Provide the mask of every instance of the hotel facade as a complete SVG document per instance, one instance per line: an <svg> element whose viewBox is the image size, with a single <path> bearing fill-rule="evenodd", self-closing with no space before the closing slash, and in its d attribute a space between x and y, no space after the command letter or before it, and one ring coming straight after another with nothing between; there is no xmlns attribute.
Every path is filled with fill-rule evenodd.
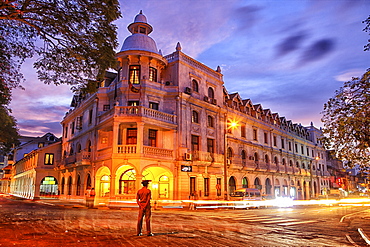
<svg viewBox="0 0 370 247"><path fill-rule="evenodd" d="M112 200L134 199L142 180L151 180L150 187L153 200L185 200L189 199L218 200L228 199L234 190L241 188L257 188L268 198L287 196L297 199L315 198L329 191L329 175L326 165L326 152L319 141L321 131L313 126L304 127L280 116L248 99L242 99L238 93L229 93L226 89L220 67L212 69L183 53L179 42L174 52L165 56L158 50L155 41L148 35L154 30L141 12L127 28L132 34L126 38L120 51L116 56L119 63L119 73L107 73L105 80L101 82L96 93L85 95L74 95L71 108L62 121L63 133L61 144L61 160L55 163L60 198L67 199L84 198L84 190L95 187L97 203L106 203Z"/></svg>

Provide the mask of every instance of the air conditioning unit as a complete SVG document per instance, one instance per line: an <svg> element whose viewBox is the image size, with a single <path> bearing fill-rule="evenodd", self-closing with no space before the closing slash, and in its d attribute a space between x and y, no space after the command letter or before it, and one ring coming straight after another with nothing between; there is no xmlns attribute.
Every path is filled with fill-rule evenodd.
<svg viewBox="0 0 370 247"><path fill-rule="evenodd" d="M215 105L217 104L217 100L213 98L212 100L211 98L211 103Z"/></svg>
<svg viewBox="0 0 370 247"><path fill-rule="evenodd" d="M204 101L209 102L209 100L208 96L204 96Z"/></svg>
<svg viewBox="0 0 370 247"><path fill-rule="evenodd" d="M232 163L230 159L227 159L227 165L231 165L231 163Z"/></svg>
<svg viewBox="0 0 370 247"><path fill-rule="evenodd" d="M186 87L185 89L185 93L190 95L192 90L190 89L192 88Z"/></svg>
<svg viewBox="0 0 370 247"><path fill-rule="evenodd" d="M185 153L184 158L186 161L191 161L192 159L192 154L188 153Z"/></svg>

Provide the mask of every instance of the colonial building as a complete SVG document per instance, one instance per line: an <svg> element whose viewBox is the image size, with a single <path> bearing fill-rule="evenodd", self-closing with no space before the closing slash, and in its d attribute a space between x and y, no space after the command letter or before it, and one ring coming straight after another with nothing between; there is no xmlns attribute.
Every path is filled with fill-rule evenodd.
<svg viewBox="0 0 370 247"><path fill-rule="evenodd" d="M106 202L110 199L127 199L134 198L142 180L150 180L153 200L188 199L196 194L199 199L226 199L236 189L244 187L257 188L268 197L289 196L300 199L314 197L325 192L329 186L325 152L318 139L322 132L313 126L304 127L255 104L249 99L242 99L238 93L229 93L224 84L220 67L212 69L183 53L179 42L173 53L163 57L154 40L148 35L154 30L141 12L127 28L133 34L126 38L120 51L116 54L120 67L118 73L108 73L95 94L74 96L70 110L63 119L62 159L56 168L59 172L61 198L78 198L83 196L83 190L89 187L95 187L98 202Z"/></svg>
<svg viewBox="0 0 370 247"><path fill-rule="evenodd" d="M20 145L15 148L13 158L10 163L11 169L9 170L8 187L8 193L17 196L30 199L37 199L41 197L54 197L58 196L58 171L55 170L55 164L60 162L61 154L61 141L51 133L47 133L40 137L20 136ZM0 186L1 190L4 186Z"/></svg>

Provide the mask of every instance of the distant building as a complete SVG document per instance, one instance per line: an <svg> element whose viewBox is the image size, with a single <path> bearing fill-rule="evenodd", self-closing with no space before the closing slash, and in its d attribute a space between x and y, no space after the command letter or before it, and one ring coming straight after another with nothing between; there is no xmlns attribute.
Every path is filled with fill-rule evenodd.
<svg viewBox="0 0 370 247"><path fill-rule="evenodd" d="M8 165L9 171L9 175L7 183L7 193L8 193L25 198L36 199L42 196L58 196L58 184L57 180L58 176L58 172L54 170L56 162L60 162L61 152L61 141L51 133L47 133L41 137L30 137L21 136L19 146L15 148L14 160ZM5 190L5 184L4 182L3 191Z"/></svg>
<svg viewBox="0 0 370 247"><path fill-rule="evenodd" d="M132 35L126 38L120 52L116 53L120 68L118 73L107 73L106 79L100 83L97 93L85 95L77 95L73 97L70 110L62 120L63 132L61 147L62 151L61 161L57 166L61 197L67 199L83 198L84 190L95 186L97 202L106 203L111 199L125 199L134 198L142 180L149 180L153 199L157 200L198 198L203 199L226 199L238 188L257 188L267 197L289 196L298 199L306 199L324 194L329 190L329 177L325 151L318 139L321 135L321 131L313 126L304 127L274 113L258 104L253 104L250 99L242 99L238 93L229 93L225 87L220 67L215 70L208 67L183 53L179 43L173 53L163 57L155 42L149 35L153 29L141 12L128 27Z"/></svg>

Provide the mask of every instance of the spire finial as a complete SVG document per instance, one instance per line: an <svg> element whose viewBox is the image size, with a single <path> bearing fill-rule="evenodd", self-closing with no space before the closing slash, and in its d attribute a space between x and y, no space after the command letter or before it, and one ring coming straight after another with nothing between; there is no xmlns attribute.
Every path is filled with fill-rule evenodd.
<svg viewBox="0 0 370 247"><path fill-rule="evenodd" d="M142 10L141 9L139 14L142 14Z"/></svg>
<svg viewBox="0 0 370 247"><path fill-rule="evenodd" d="M181 46L179 41L176 46L176 51L181 51L182 47L181 49Z"/></svg>
<svg viewBox="0 0 370 247"><path fill-rule="evenodd" d="M217 66L216 72L221 73L221 67L219 66Z"/></svg>

